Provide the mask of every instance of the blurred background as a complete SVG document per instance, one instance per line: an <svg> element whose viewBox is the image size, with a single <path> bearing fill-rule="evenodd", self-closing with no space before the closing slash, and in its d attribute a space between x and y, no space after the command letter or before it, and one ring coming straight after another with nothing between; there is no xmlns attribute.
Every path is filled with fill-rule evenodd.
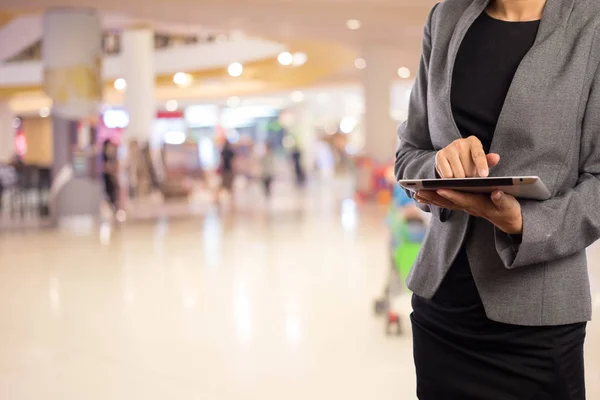
<svg viewBox="0 0 600 400"><path fill-rule="evenodd" d="M344 398L413 399L415 390L409 322L410 296L403 284L426 231L428 219L394 183L393 164L397 126L407 118L410 93L420 59L423 25L434 0L255 0L124 1L110 0L2 0L0 7L0 337L0 399L267 399ZM599 356L598 328L591 324L588 336L588 375L598 376ZM589 398L600 398L600 389L590 380ZM597 250L591 248L592 265L597 265Z"/></svg>

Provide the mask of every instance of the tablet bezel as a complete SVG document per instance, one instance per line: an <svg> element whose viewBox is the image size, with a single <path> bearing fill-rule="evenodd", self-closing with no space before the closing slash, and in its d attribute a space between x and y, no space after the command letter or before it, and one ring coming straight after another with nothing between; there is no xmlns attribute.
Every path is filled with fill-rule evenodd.
<svg viewBox="0 0 600 400"><path fill-rule="evenodd" d="M501 190L516 197L538 200L545 200L551 197L551 194L541 179L536 176L515 176L511 177L464 178L434 179L416 179L400 180L398 183L404 188L414 192L423 190L428 191L433 191L441 189L446 189L476 193L490 193L496 190Z"/></svg>

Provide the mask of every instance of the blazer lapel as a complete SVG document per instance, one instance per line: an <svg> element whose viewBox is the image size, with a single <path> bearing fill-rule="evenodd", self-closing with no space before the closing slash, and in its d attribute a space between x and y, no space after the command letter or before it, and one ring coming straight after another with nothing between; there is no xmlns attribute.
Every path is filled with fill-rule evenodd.
<svg viewBox="0 0 600 400"><path fill-rule="evenodd" d="M514 76L499 117L492 142L490 152L508 155L514 152L514 135L527 135L531 133L521 130L515 131L515 120L519 114L520 108L524 104L522 99L528 98L540 88L545 87L552 78L552 74L540 75L538 66L541 60L555 60L562 49L565 29L573 8L575 0L547 0L534 45L522 60ZM520 166L510 162L501 162L498 166L492 169L492 176L505 176L525 173Z"/></svg>
<svg viewBox="0 0 600 400"><path fill-rule="evenodd" d="M452 133L454 139L458 139L462 137L453 117L451 102L451 95L453 71L458 52L465 36L471 26L486 8L490 0L473 0L469 7L464 11L455 28L450 41L448 53L448 64L446 80L446 110L447 114L450 119L453 132Z"/></svg>

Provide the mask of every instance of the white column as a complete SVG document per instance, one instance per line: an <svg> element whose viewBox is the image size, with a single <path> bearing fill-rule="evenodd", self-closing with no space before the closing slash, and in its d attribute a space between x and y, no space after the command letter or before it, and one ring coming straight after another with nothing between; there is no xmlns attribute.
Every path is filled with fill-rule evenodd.
<svg viewBox="0 0 600 400"><path fill-rule="evenodd" d="M128 140L136 140L142 143L151 141L152 129L156 114L155 95L155 69L154 46L154 34L152 30L144 28L135 28L123 32L121 41L123 56L123 77L126 82L124 105L129 114L130 119L126 134Z"/></svg>
<svg viewBox="0 0 600 400"><path fill-rule="evenodd" d="M53 179L50 197L50 204L55 221L59 222L65 217L98 216L102 195L101 186L94 168L97 160L94 144L78 135L78 128L80 121L90 118L97 118L102 99L103 87L101 71L103 55L102 48L102 29L100 19L95 10L82 8L59 8L47 10L43 18L43 36L42 49L44 69L44 88L46 93L53 101L52 113L53 139Z"/></svg>
<svg viewBox="0 0 600 400"><path fill-rule="evenodd" d="M387 162L393 160L396 144L396 123L391 116L391 92L398 68L395 62L394 47L383 45L371 45L365 48L364 55L367 65L363 73L363 85L365 105L364 128L365 142L364 155L374 158L378 162Z"/></svg>
<svg viewBox="0 0 600 400"><path fill-rule="evenodd" d="M8 102L0 102L0 164L8 163L12 158L15 153L15 137L16 131L13 125L14 116Z"/></svg>

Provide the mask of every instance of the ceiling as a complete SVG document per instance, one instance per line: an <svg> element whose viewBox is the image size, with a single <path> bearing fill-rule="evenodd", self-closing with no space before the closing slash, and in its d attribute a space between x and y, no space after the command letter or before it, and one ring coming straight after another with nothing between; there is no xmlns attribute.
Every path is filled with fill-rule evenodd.
<svg viewBox="0 0 600 400"><path fill-rule="evenodd" d="M239 88L229 82L227 87L221 95L241 95L293 88L314 83L349 82L358 80L358 72L353 66L353 60L371 45L388 44L394 51L395 62L416 71L420 53L423 24L429 11L437 0L214 0L104 0L100 2L96 0L1 0L0 5L0 48L7 49L2 33L15 18L29 18L33 15L40 15L45 9L53 7L88 7L97 9L105 15L120 16L111 20L111 28L118 29L142 22L162 31L185 32L242 32L245 36L261 38L283 44L288 48L302 50L314 48L319 50L309 55L309 60L318 61L311 72L320 72L312 77L308 62L306 70L298 71L292 76L277 69L276 62L264 63L268 68L256 69L252 79L239 83ZM41 35L35 24L3 36L10 39L12 51L15 46L15 38L26 39ZM199 75L221 78L224 71L195 71ZM345 22L350 19L360 20L361 28L357 30L348 29ZM165 88L169 96L173 96L175 88ZM207 93L212 91L199 87L197 92ZM274 77L279 77L284 81L274 84ZM109 93L108 97L115 98L116 94Z"/></svg>
<svg viewBox="0 0 600 400"><path fill-rule="evenodd" d="M399 50L419 50L423 22L436 0L235 0L104 0L100 2L96 0L1 0L0 9L2 13L37 11L43 10L49 7L74 6L95 8L105 12L124 14L139 19L201 26L214 30L241 30L248 35L280 40L307 39L333 40L354 46L361 47L373 42L399 45ZM363 27L357 31L350 31L345 24L348 19L359 19Z"/></svg>

